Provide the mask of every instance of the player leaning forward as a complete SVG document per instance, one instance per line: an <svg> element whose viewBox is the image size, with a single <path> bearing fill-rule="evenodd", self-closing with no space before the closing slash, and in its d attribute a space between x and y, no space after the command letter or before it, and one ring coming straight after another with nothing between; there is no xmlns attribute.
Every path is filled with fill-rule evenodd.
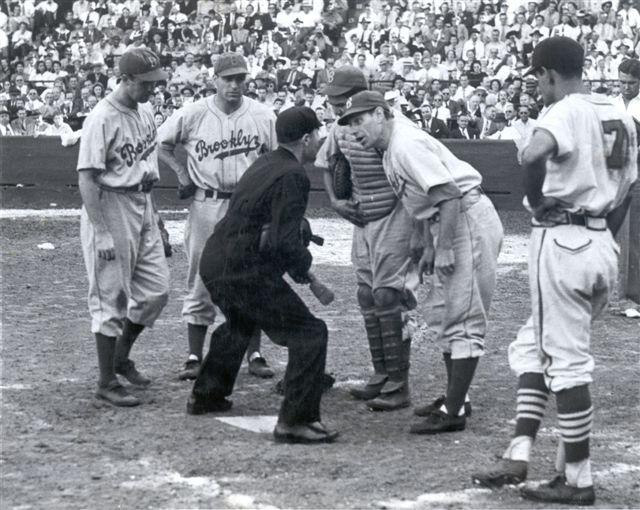
<svg viewBox="0 0 640 510"><path fill-rule="evenodd" d="M204 342L208 326L214 323L216 310L198 272L198 265L205 243L226 211L237 182L249 166L262 154L276 148L275 115L269 108L243 95L248 72L244 58L235 53L225 53L216 61L215 72L217 93L178 110L161 127L158 134L160 144L160 158L175 171L185 195L193 195L185 230L185 242L188 259L187 292L181 314L187 324L190 354L180 379L195 379L202 359ZM260 335L258 330L248 349L250 373L269 378L273 373L259 353ZM187 153L187 169L175 158L174 149L181 144Z"/></svg>
<svg viewBox="0 0 640 510"><path fill-rule="evenodd" d="M602 96L582 94L583 48L569 38L553 37L537 45L533 54L531 72L535 74L546 107L522 156L525 175L526 205L533 215L529 254L529 269L532 315L509 348L509 364L519 378L515 435L498 466L473 476L474 481L492 487L522 482L526 477L531 448L543 417L550 392L555 393L560 437L556 466L559 475L551 482L523 489L523 496L528 499L577 505L593 504L595 497L591 475L589 442L593 411L590 393L594 360L590 352L591 321L602 312L616 283L618 247L613 237L622 223L630 201L629 189L637 178L637 139L633 119Z"/></svg>
<svg viewBox="0 0 640 510"><path fill-rule="evenodd" d="M483 354L488 312L495 284L495 269L503 235L502 225L492 203L481 191L481 175L468 164L458 159L443 145L415 126L395 119L380 93L365 91L354 95L347 103L347 110L338 122L342 125L349 124L357 141L366 148L372 147L384 151L383 164L386 175L402 203L423 233L425 246L418 268L419 274L435 270L444 287L446 308L442 334L448 379L446 397L433 403L424 421L413 426L411 432L428 434L464 430L466 422L463 405L479 359Z"/></svg>
<svg viewBox="0 0 640 510"><path fill-rule="evenodd" d="M146 103L153 93L155 81L167 79L167 74L160 70L158 57L147 49L134 49L125 53L119 63L122 79L116 90L98 104L84 122L78 159L79 187L83 202L81 218L81 240L89 281L89 308L92 319L91 331L96 337L100 376L96 396L118 406L134 406L141 402L128 393L118 381L116 373L121 374L134 385L147 386L150 381L138 372L129 357L132 345L144 328L153 324L167 302L169 286L169 272L150 192L154 182L159 179L157 152L156 129L151 108Z"/></svg>
<svg viewBox="0 0 640 510"><path fill-rule="evenodd" d="M375 149L363 147L355 140L348 127L334 125L316 158L316 166L325 169L325 186L336 211L355 225L352 244L352 259L358 283L357 297L364 320L375 373L365 385L351 388L350 392L356 398L367 401L367 406L373 410L388 411L408 406L410 402L408 381L410 350L410 338L403 338L404 312L413 309L416 305L413 289L419 283L410 261L410 240L413 229L413 220L398 200L384 173L381 154ZM368 88L366 80L361 70L351 66L342 66L334 72L325 90L333 110L339 117L343 112L348 98ZM336 167L345 157L350 167L350 176L353 188L352 198L348 200L336 198L333 188L333 173L339 171Z"/></svg>

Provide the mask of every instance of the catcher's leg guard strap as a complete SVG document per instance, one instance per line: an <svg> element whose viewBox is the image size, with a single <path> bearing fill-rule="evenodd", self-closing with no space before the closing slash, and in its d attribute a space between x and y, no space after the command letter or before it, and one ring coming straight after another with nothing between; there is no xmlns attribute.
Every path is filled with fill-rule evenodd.
<svg viewBox="0 0 640 510"><path fill-rule="evenodd" d="M400 306L385 308L377 308L376 313L379 320L382 340L384 352L385 366L390 379L399 381L403 379L402 372L408 370L408 365L403 345L402 332L403 323Z"/></svg>
<svg viewBox="0 0 640 510"><path fill-rule="evenodd" d="M375 312L375 309L365 309L361 309L364 320L373 366L376 374L385 374L384 351L380 322Z"/></svg>

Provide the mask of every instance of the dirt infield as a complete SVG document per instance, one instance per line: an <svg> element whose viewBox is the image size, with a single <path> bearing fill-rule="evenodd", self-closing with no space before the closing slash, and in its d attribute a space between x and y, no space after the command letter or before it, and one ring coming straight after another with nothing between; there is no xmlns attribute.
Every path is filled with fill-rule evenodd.
<svg viewBox="0 0 640 510"><path fill-rule="evenodd" d="M325 421L342 432L338 444L312 447L275 445L269 436L222 422L214 416L192 417L184 412L190 385L175 378L186 353L185 329L179 319L186 267L185 251L178 245L171 260L172 297L156 328L144 333L131 356L155 381L149 390L137 392L145 404L134 409L116 409L98 404L93 398L97 367L86 304L87 287L79 240L79 218L72 217L1 219L2 267L1 485L0 508L468 508L539 508L520 499L515 487L493 492L472 487L469 474L487 464L505 445L512 428L515 402L515 381L506 364L506 348L526 318L529 306L526 267L519 256L503 256L492 313L487 353L480 364L471 393L474 411L465 432L434 437L408 435L412 409L386 414L371 413L347 395L347 383L365 378L369 362L363 328L356 304L353 273L337 255L324 258L315 270L336 292L336 303L323 309L304 288L301 292L314 311L326 321L331 332L327 369L337 377L337 384L322 401ZM639 345L640 321L620 316L619 309L626 303L613 303L612 309L593 325L593 348L597 363L593 388L595 419L592 446L598 506L605 508L640 507ZM421 316L422 329L414 343L411 381L414 403L421 403L442 393L443 375L439 352ZM249 376L243 367L233 396L234 408L223 417L274 416L281 400L273 392L274 381L262 381ZM550 476L556 450L553 404L535 449L530 478L537 481ZM513 245L527 231L525 215L513 213L502 217ZM284 370L286 352L265 340L263 351L280 376ZM55 245L53 251L36 248L44 241ZM179 223L185 216L175 215L168 219ZM259 425L270 420L255 418Z"/></svg>

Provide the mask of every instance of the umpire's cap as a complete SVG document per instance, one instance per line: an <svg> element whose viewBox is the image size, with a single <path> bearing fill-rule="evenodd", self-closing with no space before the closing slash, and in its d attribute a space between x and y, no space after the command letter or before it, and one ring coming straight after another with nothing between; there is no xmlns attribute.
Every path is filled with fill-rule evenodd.
<svg viewBox="0 0 640 510"><path fill-rule="evenodd" d="M277 139L279 143L289 143L297 141L305 135L321 127L321 125L314 111L310 108L302 106L300 107L292 107L280 113L277 118L275 127L276 129Z"/></svg>
<svg viewBox="0 0 640 510"><path fill-rule="evenodd" d="M328 80L323 94L330 96L342 96L350 93L353 94L362 90L366 90L368 87L366 79L364 75L360 70L353 66L342 66L336 69L332 69L328 71Z"/></svg>
<svg viewBox="0 0 640 510"><path fill-rule="evenodd" d="M167 80L170 75L161 69L159 57L151 50L144 48L133 48L126 51L122 56L119 62L119 68L121 73L133 76L142 81L156 81Z"/></svg>
<svg viewBox="0 0 640 510"><path fill-rule="evenodd" d="M551 37L541 41L535 48L531 60L531 66L524 74L524 76L535 73L542 68L557 71L560 75L569 76L580 75L584 64L584 50L581 45L574 40L568 37Z"/></svg>

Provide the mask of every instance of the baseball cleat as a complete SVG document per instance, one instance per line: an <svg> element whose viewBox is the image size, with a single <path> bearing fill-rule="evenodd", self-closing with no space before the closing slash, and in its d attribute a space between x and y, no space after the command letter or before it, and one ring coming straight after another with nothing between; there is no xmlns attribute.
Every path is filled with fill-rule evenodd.
<svg viewBox="0 0 640 510"><path fill-rule="evenodd" d="M249 373L255 376L262 378L272 378L274 375L274 371L269 367L265 358L261 357L256 357L249 361L248 368Z"/></svg>
<svg viewBox="0 0 640 510"><path fill-rule="evenodd" d="M349 388L349 392L351 396L358 400L370 400L378 397L387 379L387 374L373 374L370 378L368 382L363 385L355 386Z"/></svg>
<svg viewBox="0 0 640 510"><path fill-rule="evenodd" d="M414 415L422 417L426 417L434 411L439 410L446 400L446 396L442 395L432 402L432 403L414 408ZM465 402L464 407L465 417L471 417L472 411L472 407L470 402Z"/></svg>
<svg viewBox="0 0 640 510"><path fill-rule="evenodd" d="M273 432L274 438L276 443L301 444L313 444L332 443L340 434L336 431L330 431L326 429L324 425L320 422L307 423L295 425L288 425L278 422Z"/></svg>
<svg viewBox="0 0 640 510"><path fill-rule="evenodd" d="M461 431L465 430L466 424L466 420L465 416L452 416L439 410L435 410L422 421L411 426L410 433L415 434L436 434L440 433Z"/></svg>
<svg viewBox="0 0 640 510"><path fill-rule="evenodd" d="M194 380L196 379L200 369L201 363L200 359L193 359L189 358L185 363L183 370L179 373L178 378L180 380Z"/></svg>
<svg viewBox="0 0 640 510"><path fill-rule="evenodd" d="M96 398L105 401L112 405L120 407L133 407L141 404L140 400L134 396L128 393L126 389L116 380L103 387L99 386L95 394Z"/></svg>
<svg viewBox="0 0 640 510"><path fill-rule="evenodd" d="M524 487L520 494L526 499L539 502L550 503L557 503L581 506L590 506L594 504L595 500L595 492L593 486L581 488L568 485L564 475L558 475L552 481L543 483L536 487Z"/></svg>
<svg viewBox="0 0 640 510"><path fill-rule="evenodd" d="M528 463L524 461L519 461L508 459L500 459L496 465L486 471L472 474L472 479L474 484L478 484L490 488L498 488L507 485L516 485L523 482L526 479L528 470Z"/></svg>
<svg viewBox="0 0 640 510"><path fill-rule="evenodd" d="M209 413L225 412L231 410L233 403L229 400L224 398L218 399L207 399L206 401L198 400L192 393L189 397L187 404L187 414L194 415L201 415Z"/></svg>
<svg viewBox="0 0 640 510"><path fill-rule="evenodd" d="M116 364L115 369L116 374L123 376L126 379L133 385L141 387L146 387L151 384L151 380L138 372L133 361L128 359L123 362Z"/></svg>

